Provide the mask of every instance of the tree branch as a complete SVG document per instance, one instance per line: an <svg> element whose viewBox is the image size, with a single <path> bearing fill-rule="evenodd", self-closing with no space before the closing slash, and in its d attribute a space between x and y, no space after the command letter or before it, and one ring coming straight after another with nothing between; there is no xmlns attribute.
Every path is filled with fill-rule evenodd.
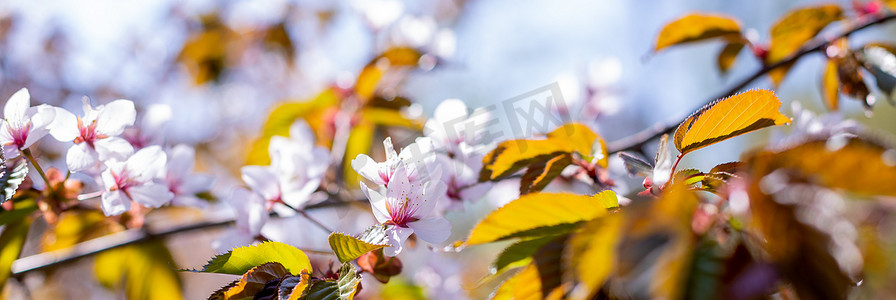
<svg viewBox="0 0 896 300"><path fill-rule="evenodd" d="M706 105L717 99L725 98L738 92L755 80L760 78L772 70L779 67L795 62L801 57L814 52L821 51L830 43L840 38L846 37L856 32L869 27L896 19L896 14L888 14L886 15L873 17L859 22L840 33L831 37L827 38L818 37L807 43L801 50L782 60L773 64L765 66L748 77L740 81L729 89L705 102ZM609 153L614 153L622 151L640 151L643 146L648 142L661 136L666 133L670 133L677 128L681 121L673 123L667 123L661 122L639 132L625 138L609 143L608 148ZM679 120L683 120L686 116L679 118ZM691 111L696 111L698 108Z"/></svg>
<svg viewBox="0 0 896 300"><path fill-rule="evenodd" d="M108 250L170 236L176 234L213 228L227 226L234 223L234 219L225 219L221 220L210 220L182 226L155 231L147 228L131 229L107 235L76 244L68 248L45 252L17 259L13 263L11 269L13 277L20 277L29 272L43 270L81 258L90 256ZM339 201L329 200L304 208L308 210L336 207L353 203L365 203L367 198L347 201ZM311 253L327 254L330 252L324 251L302 249L303 251ZM272 213L272 218L277 215Z"/></svg>

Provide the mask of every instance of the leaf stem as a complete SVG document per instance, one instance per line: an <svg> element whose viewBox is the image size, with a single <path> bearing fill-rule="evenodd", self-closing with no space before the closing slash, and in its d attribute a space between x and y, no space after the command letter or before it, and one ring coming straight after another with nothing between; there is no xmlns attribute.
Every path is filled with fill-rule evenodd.
<svg viewBox="0 0 896 300"><path fill-rule="evenodd" d="M676 170L679 163L682 159L684 154L680 153L681 154L678 154L674 163L671 169L670 176L668 182L672 182L674 178L675 174L675 170Z"/></svg>
<svg viewBox="0 0 896 300"><path fill-rule="evenodd" d="M29 149L25 149L21 151L28 160L36 170L39 174L46 184L48 190L53 194L53 187L45 173L36 160Z"/></svg>

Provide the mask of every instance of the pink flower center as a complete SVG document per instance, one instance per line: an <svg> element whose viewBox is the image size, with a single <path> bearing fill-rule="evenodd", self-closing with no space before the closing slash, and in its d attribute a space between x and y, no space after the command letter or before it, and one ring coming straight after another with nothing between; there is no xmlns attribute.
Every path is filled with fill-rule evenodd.
<svg viewBox="0 0 896 300"><path fill-rule="evenodd" d="M110 191L114 191L119 190L123 191L129 198L130 196L127 190L131 187L138 185L139 183L130 177L127 171L127 169L123 169L119 174L114 171L110 170L111 175L112 174L115 184L109 188Z"/></svg>
<svg viewBox="0 0 896 300"><path fill-rule="evenodd" d="M418 204L412 204L409 198L406 198L402 200L397 208L390 205L387 201L387 211L389 212L391 220L386 223L388 224L395 225L401 227L408 228L407 224L414 221L418 221L418 218L414 217L419 206Z"/></svg>
<svg viewBox="0 0 896 300"><path fill-rule="evenodd" d="M32 125L31 122L26 122L23 124L18 124L8 123L9 126L7 126L9 132L13 139L12 144L16 145L20 149L24 148L28 135Z"/></svg>
<svg viewBox="0 0 896 300"><path fill-rule="evenodd" d="M108 136L96 133L97 124L96 120L91 121L89 124L85 125L82 119L79 116L77 120L80 135L74 140L74 143L78 143L85 142L92 148L94 148L94 142L99 139L107 138Z"/></svg>

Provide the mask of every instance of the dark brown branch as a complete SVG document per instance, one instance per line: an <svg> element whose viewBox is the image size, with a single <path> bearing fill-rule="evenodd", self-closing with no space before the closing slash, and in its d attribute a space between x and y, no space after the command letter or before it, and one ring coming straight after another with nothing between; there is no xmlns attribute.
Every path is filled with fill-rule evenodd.
<svg viewBox="0 0 896 300"><path fill-rule="evenodd" d="M860 22L838 34L828 38L819 37L807 43L801 50L786 58L776 63L765 66L748 77L740 81L729 89L722 93L706 101L704 105L711 103L712 101L730 96L740 91L752 82L760 78L772 70L779 67L795 62L801 57L811 53L824 50L828 44L840 38L846 37L856 32L869 27L896 19L896 15L892 14L870 18ZM667 123L661 122L639 132L625 138L608 143L608 152L613 153L624 151L640 151L644 144L676 129L678 125L684 118L683 116L678 122L672 123ZM698 108L691 111L696 111Z"/></svg>
<svg viewBox="0 0 896 300"><path fill-rule="evenodd" d="M231 219L217 220L205 221L187 225L155 231L146 228L126 230L79 243L68 248L45 252L17 259L13 264L11 269L13 277L20 277L29 272L43 270L81 258L87 257L104 251L174 235L182 233L232 225L235 221ZM305 210L309 210L341 206L353 203L365 203L368 199L360 199L352 201L341 201L331 198L327 201L306 207ZM330 253L324 251L301 249L306 252L323 254ZM273 213L272 218L277 216Z"/></svg>

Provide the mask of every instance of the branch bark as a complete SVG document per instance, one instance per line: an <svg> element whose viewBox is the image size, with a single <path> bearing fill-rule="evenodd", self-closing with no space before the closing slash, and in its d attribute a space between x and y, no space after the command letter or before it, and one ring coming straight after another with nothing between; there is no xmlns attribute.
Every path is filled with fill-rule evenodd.
<svg viewBox="0 0 896 300"><path fill-rule="evenodd" d="M856 32L869 27L896 19L896 14L889 14L885 15L873 17L859 22L840 33L827 38L818 37L809 42L800 50L785 59L773 64L765 66L746 78L738 82L732 87L720 94L706 101L701 107L708 104L717 99L725 98L738 92L754 81L760 78L775 68L783 66L787 64L795 62L800 58L808 54L819 51L823 51L828 44L840 38L847 37ZM609 153L614 153L622 151L640 151L643 146L648 142L661 136L666 133L671 133L688 115L679 118L680 122L670 123L661 122L625 138L608 143L608 149ZM697 111L699 108L690 111Z"/></svg>

